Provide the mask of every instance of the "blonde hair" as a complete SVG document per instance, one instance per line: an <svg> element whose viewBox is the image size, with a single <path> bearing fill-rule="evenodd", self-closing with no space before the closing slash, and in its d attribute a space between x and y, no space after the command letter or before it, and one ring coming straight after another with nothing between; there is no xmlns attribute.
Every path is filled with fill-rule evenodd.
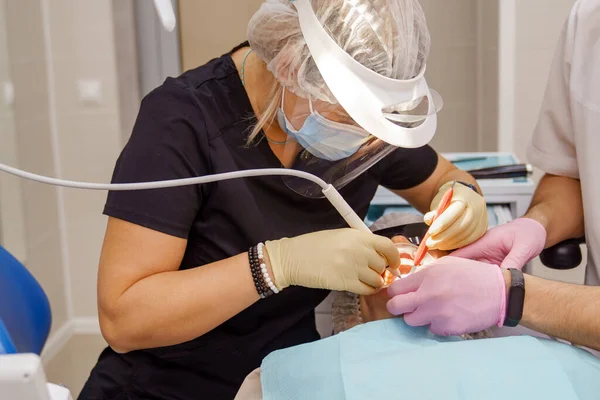
<svg viewBox="0 0 600 400"><path fill-rule="evenodd" d="M276 119L278 110L281 104L283 92L283 88L279 82L273 77L271 81L271 85L267 92L267 107L263 110L257 110L258 115L256 115L257 121L252 130L247 140L247 146L251 145L265 128L269 127Z"/></svg>

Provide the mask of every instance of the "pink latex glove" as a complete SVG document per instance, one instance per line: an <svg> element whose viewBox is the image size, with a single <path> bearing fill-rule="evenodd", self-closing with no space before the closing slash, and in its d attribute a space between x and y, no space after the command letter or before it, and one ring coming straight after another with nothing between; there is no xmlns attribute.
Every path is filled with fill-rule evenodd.
<svg viewBox="0 0 600 400"><path fill-rule="evenodd" d="M449 256L440 259L419 272L394 282L388 289L389 300L387 306L388 311L395 316L403 315L406 323L411 326L423 326L430 325L431 332L440 336L460 335L480 331L496 325L502 326L505 318L506 300L506 284L500 268L494 265Z"/></svg>
<svg viewBox="0 0 600 400"><path fill-rule="evenodd" d="M452 253L452 256L481 261L486 263L499 265L504 268L512 268L521 270L525 264L540 254L544 248L546 240L546 230L542 225L533 219L525 218L520 218L511 222L491 229L479 240L467 246Z"/></svg>

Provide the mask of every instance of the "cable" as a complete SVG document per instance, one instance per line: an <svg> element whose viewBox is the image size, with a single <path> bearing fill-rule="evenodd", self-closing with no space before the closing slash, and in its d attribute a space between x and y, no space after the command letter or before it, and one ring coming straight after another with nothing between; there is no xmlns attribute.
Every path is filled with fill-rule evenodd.
<svg viewBox="0 0 600 400"><path fill-rule="evenodd" d="M146 182L108 184L71 181L48 177L28 172L0 163L0 170L18 177L50 185L79 189L120 191L156 189L191 185L209 183L218 181L261 176L292 176L311 181L320 186L325 196L350 227L365 232L371 232L364 222L354 211L334 187L315 175L306 172L281 168L244 170L197 177L170 180Z"/></svg>
<svg viewBox="0 0 600 400"><path fill-rule="evenodd" d="M113 191L144 190L174 187L208 183L219 181L250 177L279 175L280 176L293 176L311 181L318 185L324 190L330 186L327 183L317 176L301 171L278 168L266 169L255 169L223 173L198 177L148 182L107 184L72 181L48 177L28 172L0 163L0 170L13 175L26 179L35 181L46 184L71 188L94 190L109 190Z"/></svg>

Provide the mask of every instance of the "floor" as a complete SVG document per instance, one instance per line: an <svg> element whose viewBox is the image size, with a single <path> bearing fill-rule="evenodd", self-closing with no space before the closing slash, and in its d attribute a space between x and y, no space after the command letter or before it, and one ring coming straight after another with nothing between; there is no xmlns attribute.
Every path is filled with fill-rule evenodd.
<svg viewBox="0 0 600 400"><path fill-rule="evenodd" d="M88 377L91 370L95 364L100 353L107 345L101 335L76 335L71 338L67 344L45 367L48 382L62 385L68 388L71 392L73 399L76 399L81 391Z"/></svg>

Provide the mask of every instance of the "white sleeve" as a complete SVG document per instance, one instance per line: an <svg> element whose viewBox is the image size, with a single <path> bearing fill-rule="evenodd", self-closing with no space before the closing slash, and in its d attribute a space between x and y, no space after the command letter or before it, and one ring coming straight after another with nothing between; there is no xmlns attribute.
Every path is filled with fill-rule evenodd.
<svg viewBox="0 0 600 400"><path fill-rule="evenodd" d="M576 21L576 5L564 27L557 47L538 122L534 131L532 141L527 150L527 156L530 163L547 173L579 179L579 176L574 139L574 130L571 111L571 98L569 84L570 80L573 40Z"/></svg>

